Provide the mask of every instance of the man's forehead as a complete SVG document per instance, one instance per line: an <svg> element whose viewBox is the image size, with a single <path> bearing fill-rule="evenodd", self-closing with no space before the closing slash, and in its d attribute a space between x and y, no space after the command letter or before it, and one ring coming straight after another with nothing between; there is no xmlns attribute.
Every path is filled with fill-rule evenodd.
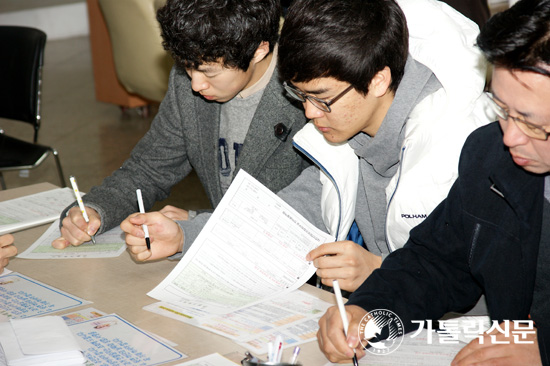
<svg viewBox="0 0 550 366"><path fill-rule="evenodd" d="M188 70L194 70L204 72L209 72L222 71L231 68L226 65L225 64L224 60L220 58L221 59L219 59L215 61L205 61L201 62L196 68L194 65L189 65L185 68Z"/></svg>
<svg viewBox="0 0 550 366"><path fill-rule="evenodd" d="M343 83L335 79L330 77L325 77L323 78L318 78L310 80L306 82L292 82L291 84L305 93L318 94L329 91L334 88L338 88L339 83Z"/></svg>
<svg viewBox="0 0 550 366"><path fill-rule="evenodd" d="M501 67L496 67L493 71L493 75L491 83L493 92L497 97L505 92L508 94L531 94L539 96L550 96L550 77L529 71L519 70L513 70Z"/></svg>
<svg viewBox="0 0 550 366"><path fill-rule="evenodd" d="M197 69L199 71L207 72L208 71L220 71L224 69L225 68L222 61L219 62L213 62L203 63L198 66Z"/></svg>

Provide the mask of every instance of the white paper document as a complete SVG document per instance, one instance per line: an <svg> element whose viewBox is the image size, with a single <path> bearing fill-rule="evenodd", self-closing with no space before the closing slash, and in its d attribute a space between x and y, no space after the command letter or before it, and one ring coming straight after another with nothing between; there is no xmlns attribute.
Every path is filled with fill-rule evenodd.
<svg viewBox="0 0 550 366"><path fill-rule="evenodd" d="M68 327L76 338L87 360L95 366L130 365L139 365L143 366L158 365L179 360L188 357L115 314L111 314L98 318L73 324Z"/></svg>
<svg viewBox="0 0 550 366"><path fill-rule="evenodd" d="M305 260L306 253L323 243L334 241L334 238L313 226L296 211L268 189L241 169L211 217L191 247L167 278L147 295L162 301L184 306L189 302L199 303L204 311L213 314L225 314L270 298L275 298L296 289L305 283L316 271L312 263Z"/></svg>
<svg viewBox="0 0 550 366"><path fill-rule="evenodd" d="M275 340L276 336L280 335L283 340L283 347L293 347L297 345L316 340L316 335L318 328L318 320L332 304L319 299L300 290L295 291L249 306L233 312L221 315L214 315L199 311L194 307L181 308L168 303L161 302L148 305L143 309L156 313L193 325L233 340L250 351L261 354L267 353L267 344Z"/></svg>
<svg viewBox="0 0 550 366"><path fill-rule="evenodd" d="M438 334L432 330L431 332L424 328L420 333L413 337L413 333L405 334L402 342L397 349L388 354L374 354L367 351L365 356L359 360L359 365L393 366L396 365L421 366L434 366L449 365L459 351L464 347L464 343L441 343ZM329 362L325 366L337 365Z"/></svg>
<svg viewBox="0 0 550 366"><path fill-rule="evenodd" d="M70 246L64 249L56 249L51 246L52 241L60 237L59 224L59 220L56 220L37 241L34 242L27 250L22 253L17 255L18 258L33 259L63 259L86 258L101 258L116 257L126 250L125 237L123 232L118 226L108 231L96 236L96 244L90 242L77 246Z"/></svg>
<svg viewBox="0 0 550 366"><path fill-rule="evenodd" d="M15 272L0 277L0 320L8 318L12 319L33 317L73 308L90 302L67 293Z"/></svg>
<svg viewBox="0 0 550 366"><path fill-rule="evenodd" d="M58 219L63 209L75 201L74 193L68 188L59 188L10 200L0 202L0 235L13 232L27 228L44 224Z"/></svg>
<svg viewBox="0 0 550 366"><path fill-rule="evenodd" d="M240 365L228 359L217 353L215 353L191 361L185 362L175 366L238 366Z"/></svg>
<svg viewBox="0 0 550 366"><path fill-rule="evenodd" d="M10 366L25 365L56 366L85 364L85 359L75 338L61 317L55 316L40 317L25 319L13 319L9 322L0 323L0 342L5 353L5 358Z"/></svg>

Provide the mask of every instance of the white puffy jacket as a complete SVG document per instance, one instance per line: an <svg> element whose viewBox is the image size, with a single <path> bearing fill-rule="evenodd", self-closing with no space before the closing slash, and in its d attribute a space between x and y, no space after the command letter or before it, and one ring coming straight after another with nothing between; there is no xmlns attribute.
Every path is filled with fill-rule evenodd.
<svg viewBox="0 0 550 366"><path fill-rule="evenodd" d="M402 247L408 239L410 229L419 224L427 215L414 216L415 212L431 212L446 196L457 175L459 154L466 137L476 128L492 121L495 117L488 106L487 97L483 94L486 78L486 61L474 44L479 31L477 25L446 4L433 0L397 0L406 17L409 30L409 52L415 60L429 67L442 85L441 89L428 96L413 109L406 124L406 130L401 152L400 167L386 189L387 210L386 235L391 250ZM322 215L327 230L339 240L344 240L355 218L355 207L358 178L358 158L347 142L339 145L328 143L310 122L294 138L295 146L311 157L321 169L320 179L323 185L322 202Z"/></svg>

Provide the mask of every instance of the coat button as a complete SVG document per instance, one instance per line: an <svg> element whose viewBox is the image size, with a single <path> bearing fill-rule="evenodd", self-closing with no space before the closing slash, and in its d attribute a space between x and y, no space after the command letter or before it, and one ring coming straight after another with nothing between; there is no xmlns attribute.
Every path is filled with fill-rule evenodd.
<svg viewBox="0 0 550 366"><path fill-rule="evenodd" d="M290 132L290 128L289 130L283 123L278 123L278 124L274 126L274 131L275 137L276 137L282 141L286 141L287 138Z"/></svg>

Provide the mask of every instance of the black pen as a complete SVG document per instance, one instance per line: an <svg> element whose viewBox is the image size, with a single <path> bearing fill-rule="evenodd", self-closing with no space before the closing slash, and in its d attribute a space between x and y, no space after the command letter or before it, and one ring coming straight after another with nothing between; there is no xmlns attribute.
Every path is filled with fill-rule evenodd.
<svg viewBox="0 0 550 366"><path fill-rule="evenodd" d="M136 191L139 209L140 213L145 213L142 196L141 191L142 190L138 189ZM151 246L150 241L148 229L147 225L143 224L142 226L143 232L144 230L146 245L148 250L150 250Z"/></svg>

